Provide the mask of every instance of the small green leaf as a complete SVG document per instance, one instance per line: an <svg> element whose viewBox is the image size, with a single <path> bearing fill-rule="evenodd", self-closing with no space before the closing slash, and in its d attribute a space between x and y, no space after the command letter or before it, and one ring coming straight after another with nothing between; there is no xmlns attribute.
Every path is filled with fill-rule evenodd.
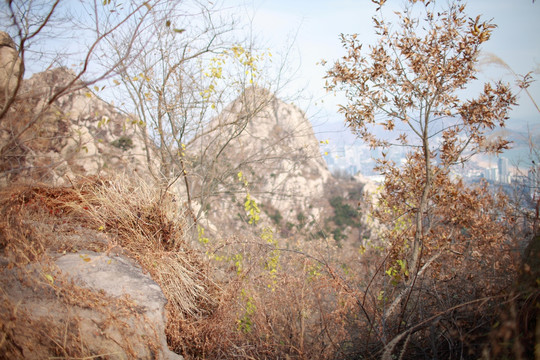
<svg viewBox="0 0 540 360"><path fill-rule="evenodd" d="M54 279L52 275L48 274L44 274L44 277L52 284L54 284Z"/></svg>
<svg viewBox="0 0 540 360"><path fill-rule="evenodd" d="M177 28L173 29L174 32L178 33L182 33L186 30L184 29L175 29Z"/></svg>

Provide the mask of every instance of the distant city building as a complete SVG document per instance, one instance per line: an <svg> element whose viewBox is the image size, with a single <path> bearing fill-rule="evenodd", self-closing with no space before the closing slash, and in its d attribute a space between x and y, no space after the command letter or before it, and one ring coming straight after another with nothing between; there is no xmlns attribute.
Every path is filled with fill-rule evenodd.
<svg viewBox="0 0 540 360"><path fill-rule="evenodd" d="M484 178L489 181L492 182L498 182L498 169L494 167L493 168L489 168L484 170Z"/></svg>
<svg viewBox="0 0 540 360"><path fill-rule="evenodd" d="M531 198L535 199L539 199L538 198L540 194L540 166L534 166L529 169L528 174L528 185L530 193Z"/></svg>
<svg viewBox="0 0 540 360"><path fill-rule="evenodd" d="M334 173L339 173L351 175L355 175L359 172L365 175L369 175L373 173L373 168L375 164L372 158L375 155L367 145L363 144L355 144L351 145L341 144L331 144L333 143L321 147L321 152L330 171Z"/></svg>
<svg viewBox="0 0 540 360"><path fill-rule="evenodd" d="M498 181L503 184L509 184L510 182L510 176L508 163L508 159L501 156L498 160Z"/></svg>
<svg viewBox="0 0 540 360"><path fill-rule="evenodd" d="M380 151L376 150L370 149L368 145L362 143L348 144L337 142L335 143L327 143L321 146L321 154L326 162L329 170L334 173L353 175L360 173L365 176L371 176L378 174L372 170L376 164L374 158L380 158ZM512 169L507 158L503 157L499 157L495 166L490 166L486 168L484 164L476 161L471 161L463 167L453 169L453 177L458 177L470 182L477 182L482 178L494 184L509 185L513 182ZM406 161L405 154L402 148L396 148L387 152L387 159L394 161L398 166ZM531 170L528 178L520 180L524 186L528 186L534 182L531 188L535 188L538 194L538 171Z"/></svg>

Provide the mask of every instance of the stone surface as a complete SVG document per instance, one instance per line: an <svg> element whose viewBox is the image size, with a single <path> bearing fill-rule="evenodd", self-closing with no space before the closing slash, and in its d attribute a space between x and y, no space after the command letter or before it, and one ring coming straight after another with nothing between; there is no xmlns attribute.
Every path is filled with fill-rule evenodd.
<svg viewBox="0 0 540 360"><path fill-rule="evenodd" d="M195 144L190 147L199 153L193 153L206 171L218 151L225 147L215 171L229 179L222 179L225 191L227 186L226 181L232 186L240 184L236 174L241 170L248 183L249 192L256 201L276 209L286 218L295 219L299 212L317 221L321 211L317 205L317 201L324 197L325 184L333 178L320 154L319 143L305 114L293 104L287 104L265 89L253 87L248 89L235 101L226 108L210 125L211 130ZM214 208L216 214L229 212L227 201L214 202L218 208Z"/></svg>
<svg viewBox="0 0 540 360"><path fill-rule="evenodd" d="M6 99L12 95L17 84L17 80L22 69L21 62L15 44L11 38L6 32L0 31L0 100ZM3 107L0 104L0 109Z"/></svg>
<svg viewBox="0 0 540 360"><path fill-rule="evenodd" d="M31 277L27 273L23 282L14 270L4 270L2 282L6 285L7 297L14 303L18 304L19 314L25 311L35 324L46 324L52 329L65 327L78 334L84 342L84 347L87 354L112 354L111 359L129 359L135 355L140 359L184 359L168 349L165 336L166 319L165 308L166 300L159 286L132 261L120 256L109 256L87 251L60 256L55 262L57 269L53 270L45 265L33 264L33 273L39 285L39 277L48 274L58 287L48 286L47 282L41 286L29 286ZM14 338L25 358L39 358L47 355L51 349L45 346L40 338L32 339L27 330L14 331ZM99 299L79 298L75 295L69 296L69 304L62 300L62 293L58 288L67 289L65 280L60 286L62 276L84 289L89 289ZM125 299L133 305L126 310L114 304L115 299Z"/></svg>

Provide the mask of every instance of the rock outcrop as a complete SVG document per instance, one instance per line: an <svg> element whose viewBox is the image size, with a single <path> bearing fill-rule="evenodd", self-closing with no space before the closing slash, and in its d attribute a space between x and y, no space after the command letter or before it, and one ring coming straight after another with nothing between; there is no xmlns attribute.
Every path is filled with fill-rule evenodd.
<svg viewBox="0 0 540 360"><path fill-rule="evenodd" d="M11 96L14 92L19 77L22 70L22 64L17 51L15 44L11 38L6 32L0 31L0 109L2 109L4 100Z"/></svg>
<svg viewBox="0 0 540 360"><path fill-rule="evenodd" d="M3 134L0 146L2 150L2 169L11 180L18 178L29 178L55 185L62 185L78 175L88 176L115 173L137 174L143 178L150 178L153 164L152 145L145 142L140 125L136 118L120 113L115 107L100 99L80 80L74 82L75 74L70 70L63 67L36 74L24 81L18 95L18 100L0 130ZM69 91L49 105L47 103L53 94L72 82ZM17 142L10 142L10 137L21 132L30 121L34 124L17 137ZM150 154L146 152L148 146Z"/></svg>
<svg viewBox="0 0 540 360"><path fill-rule="evenodd" d="M228 175L229 183L239 183L237 175L240 170L248 183L248 189L257 201L278 211L286 217L294 218L300 213L318 219L321 211L316 202L323 198L325 185L332 177L320 154L319 143L314 134L313 129L305 114L293 104L287 104L265 89L253 87L248 89L235 101L226 108L211 124L206 136L191 147L202 166L220 156L215 172ZM227 213L228 202L220 201L217 208L212 209L217 213ZM226 175L220 179L224 182L228 179Z"/></svg>
<svg viewBox="0 0 540 360"><path fill-rule="evenodd" d="M84 355L96 357L101 356L113 359L182 359L183 357L170 351L165 337L165 308L166 300L159 286L132 261L120 256L109 256L89 251L83 251L76 253L66 254L57 258L52 266L38 263L24 270L5 268L1 275L4 288L3 302L17 305L12 314L3 314L3 331L12 346L8 348L10 358L38 359L56 355L50 351L62 349L64 356ZM58 331L65 332L64 343L50 345L48 338L55 339ZM0 310L5 311L10 307L4 306Z"/></svg>

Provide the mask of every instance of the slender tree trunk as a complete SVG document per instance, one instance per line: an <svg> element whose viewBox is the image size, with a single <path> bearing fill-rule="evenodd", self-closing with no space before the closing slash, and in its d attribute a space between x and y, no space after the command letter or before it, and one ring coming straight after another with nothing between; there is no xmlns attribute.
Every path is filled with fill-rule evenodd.
<svg viewBox="0 0 540 360"><path fill-rule="evenodd" d="M429 144L427 138L423 138L425 168L425 182L422 194L415 217L415 232L413 244L411 263L409 266L409 272L414 279L420 267L422 251L423 249L424 225L424 215L427 209L429 193L431 190L432 184L432 179L430 158L431 156L429 148Z"/></svg>

